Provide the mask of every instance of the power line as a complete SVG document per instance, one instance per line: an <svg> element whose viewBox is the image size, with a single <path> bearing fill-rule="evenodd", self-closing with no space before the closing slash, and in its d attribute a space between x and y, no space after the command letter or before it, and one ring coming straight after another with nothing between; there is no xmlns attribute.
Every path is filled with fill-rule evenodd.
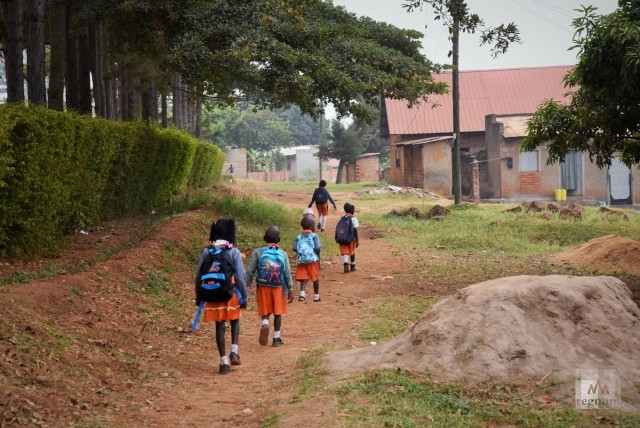
<svg viewBox="0 0 640 428"><path fill-rule="evenodd" d="M548 3L543 0L530 0L537 4L548 9L565 16L573 19L579 15L577 12L564 9L555 5Z"/></svg>
<svg viewBox="0 0 640 428"><path fill-rule="evenodd" d="M521 3L517 0L513 0L516 4L528 11L534 15L551 24L571 34L574 34L574 32L552 21L551 21L544 16L534 11Z"/></svg>

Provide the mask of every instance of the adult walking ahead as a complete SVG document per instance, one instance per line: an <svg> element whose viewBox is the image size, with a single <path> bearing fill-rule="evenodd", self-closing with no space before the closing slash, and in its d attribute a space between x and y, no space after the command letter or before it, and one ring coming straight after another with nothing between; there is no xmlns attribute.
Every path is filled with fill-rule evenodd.
<svg viewBox="0 0 640 428"><path fill-rule="evenodd" d="M311 201L308 206L310 209L314 201L318 212L318 228L321 232L325 230L326 223L329 210L328 207L329 201L333 206L335 212L336 206L335 202L326 188L327 182L324 180L320 180L319 187L315 189Z"/></svg>

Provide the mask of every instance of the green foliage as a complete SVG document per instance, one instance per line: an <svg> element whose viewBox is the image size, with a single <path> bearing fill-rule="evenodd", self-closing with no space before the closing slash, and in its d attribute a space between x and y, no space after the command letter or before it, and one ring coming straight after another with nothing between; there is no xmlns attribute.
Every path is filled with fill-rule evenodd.
<svg viewBox="0 0 640 428"><path fill-rule="evenodd" d="M576 30L573 49L578 49L579 59L577 67L565 76L565 85L570 88L571 101L568 106L549 99L543 103L528 122L528 135L522 143L522 150L532 150L548 142L549 163L562 161L569 150L586 151L599 167L610 165L613 157L618 156L629 166L640 163L640 124L637 119L640 115L640 54L637 49L640 44L640 18L637 1L619 2L619 9L608 15L596 15L594 7L583 7L583 16L573 21Z"/></svg>
<svg viewBox="0 0 640 428"><path fill-rule="evenodd" d="M395 336L402 332L420 317L422 313L436 302L432 299L426 298L419 296L397 296L384 298L373 302L374 308L368 312L367 322L360 331L359 335L362 340L379 342ZM386 281L393 281L393 279L380 279ZM397 310L398 307L403 307L402 311Z"/></svg>
<svg viewBox="0 0 640 428"><path fill-rule="evenodd" d="M427 376L413 374L407 371L384 369L374 373L369 373L349 381L336 389L340 402L336 425L347 427L383 426L388 427L447 427L526 426L561 427L566 428L577 426L598 426L605 420L612 425L637 426L638 420L636 415L604 411L596 413L582 413L570 406L558 403L551 408L537 404L530 390L521 390L515 385L491 383L479 388L469 389L454 383L431 382ZM538 395L544 395L543 391L538 391Z"/></svg>
<svg viewBox="0 0 640 428"><path fill-rule="evenodd" d="M143 123L129 123L113 122L35 107L27 108L21 105L5 105L0 107L0 164L5 165L0 172L0 256L41 255L56 255L62 248L64 235L114 217L170 207L186 195L190 189L211 185L220 175L224 155L217 147L196 140L175 130L161 130Z"/></svg>

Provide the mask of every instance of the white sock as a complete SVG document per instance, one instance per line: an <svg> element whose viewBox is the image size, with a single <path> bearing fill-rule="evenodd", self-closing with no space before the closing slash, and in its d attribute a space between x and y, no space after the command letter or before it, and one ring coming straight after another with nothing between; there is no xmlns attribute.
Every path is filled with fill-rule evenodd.
<svg viewBox="0 0 640 428"><path fill-rule="evenodd" d="M227 356L226 355L221 357L220 358L220 364L225 365L229 365L229 360Z"/></svg>
<svg viewBox="0 0 640 428"><path fill-rule="evenodd" d="M318 300L320 299L320 295L318 294L314 294L314 300Z"/></svg>
<svg viewBox="0 0 640 428"><path fill-rule="evenodd" d="M269 320L267 319L262 319L262 323L263 327L264 325L269 326Z"/></svg>
<svg viewBox="0 0 640 428"><path fill-rule="evenodd" d="M238 351L238 345L236 344L232 344L231 347L231 351L232 353L236 353L237 355Z"/></svg>
<svg viewBox="0 0 640 428"><path fill-rule="evenodd" d="M348 255L343 255L343 262L345 263L349 263L350 261L350 256Z"/></svg>
<svg viewBox="0 0 640 428"><path fill-rule="evenodd" d="M280 338L280 331L274 331L273 338L275 339Z"/></svg>
<svg viewBox="0 0 640 428"><path fill-rule="evenodd" d="M324 216L322 218L321 225L321 229L325 229L327 218L328 217Z"/></svg>
<svg viewBox="0 0 640 428"><path fill-rule="evenodd" d="M300 297L306 297L306 292L303 290L301 290L300 293Z"/></svg>

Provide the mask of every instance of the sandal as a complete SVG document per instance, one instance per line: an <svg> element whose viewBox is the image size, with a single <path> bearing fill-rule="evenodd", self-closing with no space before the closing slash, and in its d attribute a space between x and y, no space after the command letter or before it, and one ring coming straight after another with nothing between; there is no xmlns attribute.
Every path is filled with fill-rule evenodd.
<svg viewBox="0 0 640 428"><path fill-rule="evenodd" d="M303 296L299 296L298 301L302 302L305 301L305 297Z"/></svg>

